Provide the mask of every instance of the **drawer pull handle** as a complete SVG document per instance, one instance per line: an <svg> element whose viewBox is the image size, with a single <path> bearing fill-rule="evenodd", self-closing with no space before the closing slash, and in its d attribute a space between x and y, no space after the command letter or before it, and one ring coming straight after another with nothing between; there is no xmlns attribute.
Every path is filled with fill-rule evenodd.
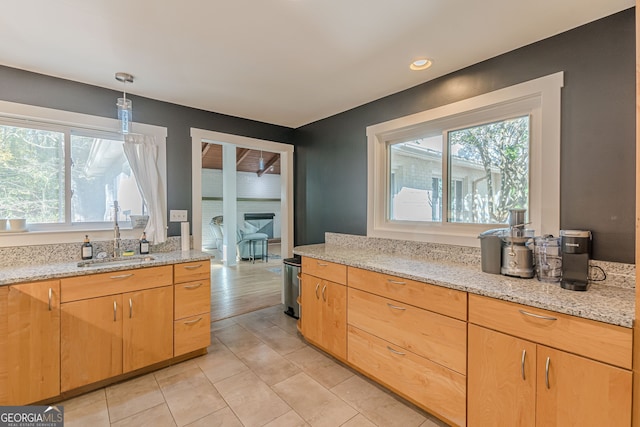
<svg viewBox="0 0 640 427"><path fill-rule="evenodd" d="M322 267L326 267L329 265L326 263L322 263L318 261L317 264L318 266Z"/></svg>
<svg viewBox="0 0 640 427"><path fill-rule="evenodd" d="M196 283L198 284L192 285L184 286L184 289L191 290L196 289L202 286L202 283Z"/></svg>
<svg viewBox="0 0 640 427"><path fill-rule="evenodd" d="M129 298L129 318L132 318L132 300L133 299Z"/></svg>
<svg viewBox="0 0 640 427"><path fill-rule="evenodd" d="M190 270L194 270L199 268L202 267L202 264L197 264L199 265L189 266L184 266L185 269Z"/></svg>
<svg viewBox="0 0 640 427"><path fill-rule="evenodd" d="M522 351L521 368L521 373L523 381L526 380L525 373L525 366L526 354L526 350L524 350Z"/></svg>
<svg viewBox="0 0 640 427"><path fill-rule="evenodd" d="M315 293L316 299L319 299L318 291L320 283L319 281L316 285L315 289Z"/></svg>
<svg viewBox="0 0 640 427"><path fill-rule="evenodd" d="M387 279L388 282L392 284L401 285L406 285L406 282L402 281L398 281L391 279Z"/></svg>
<svg viewBox="0 0 640 427"><path fill-rule="evenodd" d="M49 288L48 295L48 307L49 311L52 311L52 288Z"/></svg>
<svg viewBox="0 0 640 427"><path fill-rule="evenodd" d="M114 312L114 322L117 321L117 305L116 301L113 302Z"/></svg>
<svg viewBox="0 0 640 427"><path fill-rule="evenodd" d="M389 346L387 346L387 349L391 352L398 355L405 356L406 354L407 353L400 352L394 349Z"/></svg>
<svg viewBox="0 0 640 427"><path fill-rule="evenodd" d="M203 319L201 316L200 318L193 320L189 321L185 321L184 324L187 325L191 325L199 322Z"/></svg>
<svg viewBox="0 0 640 427"><path fill-rule="evenodd" d="M402 310L402 311L406 310L406 308L398 306L393 305L389 303L387 303L388 307L396 310Z"/></svg>
<svg viewBox="0 0 640 427"><path fill-rule="evenodd" d="M131 274L125 274L113 276L110 276L110 279L122 279L130 277L134 275L135 274L129 273Z"/></svg>
<svg viewBox="0 0 640 427"><path fill-rule="evenodd" d="M553 321L557 320L557 318L549 316L541 315L533 313L531 313L521 309L519 309L519 311L521 314L533 317L540 319Z"/></svg>
<svg viewBox="0 0 640 427"><path fill-rule="evenodd" d="M327 302L326 301L326 287L327 287L325 284L322 290L322 295L323 301Z"/></svg>
<svg viewBox="0 0 640 427"><path fill-rule="evenodd" d="M545 365L545 384L547 389L550 389L549 378L550 359L550 357L547 357Z"/></svg>

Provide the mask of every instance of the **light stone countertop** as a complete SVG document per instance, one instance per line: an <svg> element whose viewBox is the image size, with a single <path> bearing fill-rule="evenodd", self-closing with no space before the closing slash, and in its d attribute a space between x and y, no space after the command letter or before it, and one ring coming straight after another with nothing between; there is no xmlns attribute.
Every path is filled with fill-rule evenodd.
<svg viewBox="0 0 640 427"><path fill-rule="evenodd" d="M18 283L85 275L143 268L155 266L170 265L181 263L197 261L210 261L211 255L201 252L192 250L190 251L178 251L155 253L148 254L155 259L149 261L139 260L134 260L123 257L123 263L112 263L102 264L98 263L90 266L78 267L78 261L59 263L54 263L13 267L6 267L0 268L0 286Z"/></svg>
<svg viewBox="0 0 640 427"><path fill-rule="evenodd" d="M592 283L586 292L573 291L562 289L559 284L550 284L541 282L535 279L522 279L482 272L479 266L451 262L435 261L394 253L390 253L364 248L358 248L327 244L318 244L294 247L294 253L296 254L414 280L539 308L630 328L632 327L635 314L635 289L631 289Z"/></svg>

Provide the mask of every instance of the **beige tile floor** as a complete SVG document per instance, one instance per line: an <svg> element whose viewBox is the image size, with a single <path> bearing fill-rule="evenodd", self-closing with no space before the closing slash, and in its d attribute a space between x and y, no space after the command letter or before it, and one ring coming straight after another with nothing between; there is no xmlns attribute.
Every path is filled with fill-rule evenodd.
<svg viewBox="0 0 640 427"><path fill-rule="evenodd" d="M398 398L305 343L297 333L295 320L283 314L281 306L276 306L212 323L212 343L206 355L133 379L98 390L60 403L64 406L66 427L135 426L204 426L275 426L279 427L296 426L403 426L437 427L445 425Z"/></svg>

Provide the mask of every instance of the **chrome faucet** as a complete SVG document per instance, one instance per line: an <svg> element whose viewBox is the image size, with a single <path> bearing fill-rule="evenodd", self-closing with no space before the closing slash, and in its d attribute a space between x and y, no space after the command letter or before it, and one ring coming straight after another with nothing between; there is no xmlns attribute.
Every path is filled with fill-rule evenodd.
<svg viewBox="0 0 640 427"><path fill-rule="evenodd" d="M114 200L114 244L113 257L118 259L121 255L121 242L120 231L117 218L119 209L118 202Z"/></svg>

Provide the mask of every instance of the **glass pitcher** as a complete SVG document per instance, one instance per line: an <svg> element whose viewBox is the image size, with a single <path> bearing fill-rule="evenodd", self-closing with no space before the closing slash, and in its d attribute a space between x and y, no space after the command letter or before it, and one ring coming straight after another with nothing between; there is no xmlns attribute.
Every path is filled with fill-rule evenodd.
<svg viewBox="0 0 640 427"><path fill-rule="evenodd" d="M534 238L535 273L539 281L550 283L560 283L562 276L561 238L549 235Z"/></svg>

